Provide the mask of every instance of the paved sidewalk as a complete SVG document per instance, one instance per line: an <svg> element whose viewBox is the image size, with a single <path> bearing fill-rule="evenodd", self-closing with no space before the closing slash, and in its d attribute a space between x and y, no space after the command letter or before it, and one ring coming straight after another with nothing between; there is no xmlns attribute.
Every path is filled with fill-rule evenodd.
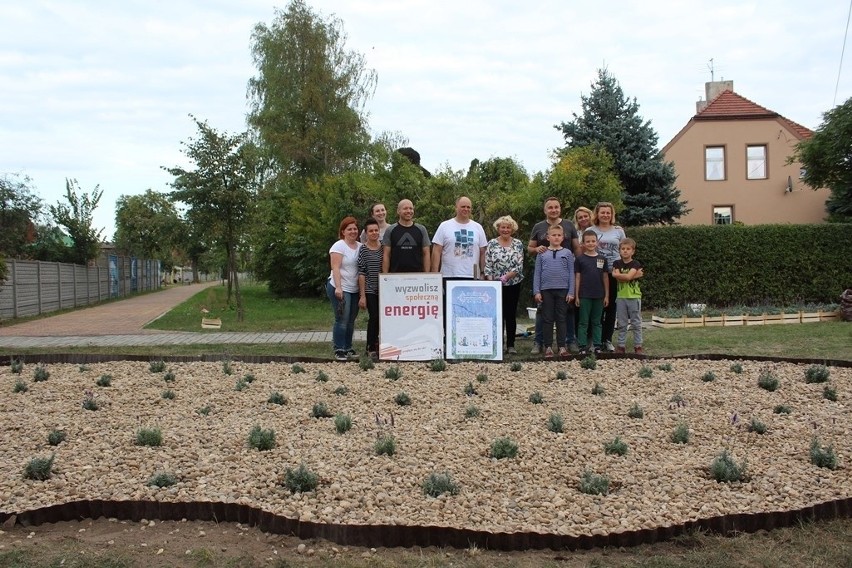
<svg viewBox="0 0 852 568"><path fill-rule="evenodd" d="M0 328L0 348L80 347L101 346L119 347L128 346L211 344L235 344L313 342L331 342L331 331L282 332L278 333L236 332L177 332L144 329L144 326L192 296L210 286L219 285L218 280L199 284L176 286L159 291L77 310L54 316ZM366 335L365 331L356 331L355 339L363 341Z"/></svg>

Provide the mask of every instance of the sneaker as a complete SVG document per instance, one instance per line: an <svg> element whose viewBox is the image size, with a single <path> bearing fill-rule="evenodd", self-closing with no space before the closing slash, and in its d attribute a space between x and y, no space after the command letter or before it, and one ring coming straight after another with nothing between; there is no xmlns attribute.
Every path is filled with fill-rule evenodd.
<svg viewBox="0 0 852 568"><path fill-rule="evenodd" d="M548 359L553 358L554 355L551 347L547 347L544 354L544 357Z"/></svg>
<svg viewBox="0 0 852 568"><path fill-rule="evenodd" d="M371 360L375 362L379 360L378 352L374 351L370 351L368 354L368 356Z"/></svg>
<svg viewBox="0 0 852 568"><path fill-rule="evenodd" d="M578 343L575 341L571 343L570 343L568 347L569 351L574 354L576 354L580 351Z"/></svg>
<svg viewBox="0 0 852 568"><path fill-rule="evenodd" d="M644 350L643 350L642 346L635 346L634 349L634 353L639 354L644 354Z"/></svg>
<svg viewBox="0 0 852 568"><path fill-rule="evenodd" d="M608 352L613 352L615 351L615 347L613 345L611 341L605 341L603 347L604 350Z"/></svg>
<svg viewBox="0 0 852 568"><path fill-rule="evenodd" d="M615 353L622 354L626 353L626 351L625 347L621 346L619 346L615 348Z"/></svg>
<svg viewBox="0 0 852 568"><path fill-rule="evenodd" d="M560 347L559 350L559 356L565 358L563 357L568 357L569 353L566 347Z"/></svg>
<svg viewBox="0 0 852 568"><path fill-rule="evenodd" d="M335 351L335 355L334 356L336 361L347 361L348 359L345 351L341 350L337 350L339 351Z"/></svg>
<svg viewBox="0 0 852 568"><path fill-rule="evenodd" d="M513 355L517 355L518 352L514 346L507 348L507 353Z"/></svg>
<svg viewBox="0 0 852 568"><path fill-rule="evenodd" d="M592 352L596 355L601 354L603 350L602 349L600 346L594 346Z"/></svg>
<svg viewBox="0 0 852 568"><path fill-rule="evenodd" d="M542 353L541 345L537 343L534 343L532 348L530 352L530 354L535 355L537 355Z"/></svg>

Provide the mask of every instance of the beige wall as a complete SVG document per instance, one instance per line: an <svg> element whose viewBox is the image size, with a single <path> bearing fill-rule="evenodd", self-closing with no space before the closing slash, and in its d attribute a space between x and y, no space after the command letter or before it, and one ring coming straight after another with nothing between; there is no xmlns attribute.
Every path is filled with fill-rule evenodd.
<svg viewBox="0 0 852 568"><path fill-rule="evenodd" d="M753 120L693 121L665 148L665 160L674 162L677 176L676 185L691 212L679 220L683 225L713 224L713 206L733 206L733 220L747 224L780 223L821 223L825 216L825 202L830 192L825 189L814 191L799 180L799 164L786 165L786 161L798 139L784 124L774 119ZM767 145L767 178L759 180L746 179L746 145ZM708 146L725 146L725 181L705 181L704 149ZM793 192L785 192L789 175L793 180Z"/></svg>

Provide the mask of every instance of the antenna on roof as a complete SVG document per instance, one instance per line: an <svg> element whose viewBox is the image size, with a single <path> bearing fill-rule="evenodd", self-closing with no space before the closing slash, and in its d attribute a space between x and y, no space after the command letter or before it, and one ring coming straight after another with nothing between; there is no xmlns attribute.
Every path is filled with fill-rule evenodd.
<svg viewBox="0 0 852 568"><path fill-rule="evenodd" d="M710 71L711 75L711 82L714 82L714 60L715 59L711 58L707 66Z"/></svg>

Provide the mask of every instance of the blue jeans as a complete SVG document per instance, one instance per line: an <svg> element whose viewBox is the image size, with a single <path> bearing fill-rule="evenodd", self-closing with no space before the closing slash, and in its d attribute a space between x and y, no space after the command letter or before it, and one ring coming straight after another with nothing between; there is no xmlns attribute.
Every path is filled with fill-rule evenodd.
<svg viewBox="0 0 852 568"><path fill-rule="evenodd" d="M565 319L567 328L566 331L565 345L570 345L578 340L576 337L575 312L573 304L567 307L567 313ZM534 342L539 345L544 345L543 335L542 304L535 305L538 309L536 313L535 325Z"/></svg>
<svg viewBox="0 0 852 568"><path fill-rule="evenodd" d="M333 346L335 351L347 351L352 349L352 344L356 319L359 311L358 301L359 297L358 293L343 292L343 299L339 301L335 294L335 289L330 280L327 282L326 289L335 317L335 319L332 330Z"/></svg>

